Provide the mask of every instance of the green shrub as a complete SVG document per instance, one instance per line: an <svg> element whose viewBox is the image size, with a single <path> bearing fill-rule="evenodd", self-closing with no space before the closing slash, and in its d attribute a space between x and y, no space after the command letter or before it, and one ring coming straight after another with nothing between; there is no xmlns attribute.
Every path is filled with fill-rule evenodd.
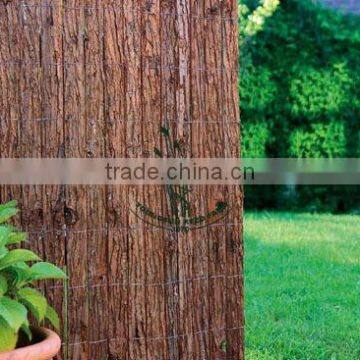
<svg viewBox="0 0 360 360"><path fill-rule="evenodd" d="M327 124L334 120L344 124L346 134L352 134L352 141L347 135L346 156L354 156L358 154L359 142L358 137L353 135L359 133L360 129L359 115L360 111L360 36L359 17L343 15L315 4L310 0L287 0L282 2L272 17L268 18L259 33L242 44L240 63L240 93L242 121L245 129L248 123L263 123L269 133L269 141L266 154L271 157L287 157L293 154L291 135L295 128L304 127L311 131L311 124ZM336 153L343 153L343 142L338 149ZM244 4L254 7L254 2L250 0ZM260 132L259 137L264 135Z"/></svg>
<svg viewBox="0 0 360 360"><path fill-rule="evenodd" d="M331 117L333 113L337 114L343 109L348 106L351 92L351 84L352 82L350 72L346 64L335 64L329 69L301 68L298 75L293 77L290 82L290 98L291 110L294 116L307 118L308 120L317 119L327 116Z"/></svg>
<svg viewBox="0 0 360 360"><path fill-rule="evenodd" d="M13 350L16 346L20 332L23 332L31 342L32 334L30 327L29 317L30 313L39 325L47 319L55 328L59 329L59 320L56 312L48 303L46 299L42 293L35 288L35 282L48 279L65 279L66 275L58 268L50 263L42 262L36 254L29 250L18 248L12 248L16 245L26 240L27 236L25 233L17 231L14 227L7 223L18 211L16 207L16 202L10 202L0 206L0 352Z"/></svg>
<svg viewBox="0 0 360 360"><path fill-rule="evenodd" d="M346 15L320 5L312 0L283 0L272 16L267 18L256 35L244 37L244 28L241 32L240 86L243 156L254 157L264 154L269 157L360 157L360 17L355 15ZM280 208L317 209L323 211L347 211L359 208L360 198L360 187L339 187L338 191L333 187L299 187L291 193L286 187L270 187L247 188L248 207L265 207ZM241 0L250 10L255 9L259 2L255 0Z"/></svg>
<svg viewBox="0 0 360 360"><path fill-rule="evenodd" d="M266 157L266 147L268 140L269 142L269 137L270 133L266 124L260 123L246 123L242 128L242 138L243 136L242 145L242 156L245 158L255 157L256 158Z"/></svg>
<svg viewBox="0 0 360 360"><path fill-rule="evenodd" d="M244 64L240 71L241 95L242 110L251 113L262 115L271 109L272 102L276 99L277 89L277 84L272 78L272 72L268 68L259 66L260 67L256 67L250 62Z"/></svg>
<svg viewBox="0 0 360 360"><path fill-rule="evenodd" d="M240 39L243 40L250 36L254 35L258 32L262 30L266 20L269 16L270 18L276 10L280 3L280 0L259 0L259 1L253 11L249 11L252 6L248 6L245 1L239 1L238 13L239 21L239 25Z"/></svg>
<svg viewBox="0 0 360 360"><path fill-rule="evenodd" d="M345 127L343 123L333 121L328 124L311 124L309 130L297 129L293 131L290 137L290 156L294 157L305 158L342 157L346 157L346 144Z"/></svg>

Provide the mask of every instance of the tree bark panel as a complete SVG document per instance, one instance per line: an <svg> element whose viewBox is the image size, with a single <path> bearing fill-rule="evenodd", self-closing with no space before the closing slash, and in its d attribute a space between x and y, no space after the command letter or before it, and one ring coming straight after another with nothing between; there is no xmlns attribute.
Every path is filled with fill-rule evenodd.
<svg viewBox="0 0 360 360"><path fill-rule="evenodd" d="M15 0L0 5L0 157L153 158L155 146L169 157L169 141L181 141L185 157L239 157L239 118L237 68L238 60L236 15L238 3L234 0L193 0L155 1L80 0L26 1ZM1 186L0 200L18 199L23 212L15 222L29 232L31 247L47 260L65 268L69 275L68 282L51 281L44 288L51 302L61 315L63 346L59 359L194 360L229 358L243 360L242 188L234 186L192 186L189 198L192 214L204 214L214 209L220 200L229 204L230 212L215 224L186 232L178 232L144 223L134 212L138 203L148 205L157 214L172 216L173 210L164 186L27 186ZM161 126L169 130L169 139L165 141Z"/></svg>

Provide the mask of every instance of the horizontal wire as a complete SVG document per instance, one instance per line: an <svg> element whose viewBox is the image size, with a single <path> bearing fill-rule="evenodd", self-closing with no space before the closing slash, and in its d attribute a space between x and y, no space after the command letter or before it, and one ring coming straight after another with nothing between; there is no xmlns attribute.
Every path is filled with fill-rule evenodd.
<svg viewBox="0 0 360 360"><path fill-rule="evenodd" d="M197 352L199 353L191 352L187 352L186 350L185 354L188 356L192 356L190 360L212 360L216 359L227 360L239 360L239 356L233 357L235 356L229 355L227 357L226 353L221 351L221 355L217 355L220 356L215 358L213 357L209 358L206 354L205 351ZM175 358L173 357L155 356L149 357L145 354L144 353L142 358L137 357L136 360L177 360L181 359L177 356ZM116 360L121 359L115 356L117 356L116 354L114 355ZM113 339L109 340L113 342ZM70 359L65 359L68 360Z"/></svg>
<svg viewBox="0 0 360 360"><path fill-rule="evenodd" d="M214 360L214 357L209 358L204 352L201 356L201 353L189 352L185 352L187 356L192 356L191 360ZM135 360L179 360L178 356L174 357L176 358L172 357L157 356L149 357L144 354L140 359L139 357ZM221 355L217 355L220 357L216 357L216 359L227 360L239 360L238 356L235 357L231 355L227 356L226 353L221 351ZM121 359L116 357L117 356L119 355L114 355L116 360L117 359ZM112 339L109 341L113 341ZM68 360L70 359L65 359Z"/></svg>
<svg viewBox="0 0 360 360"><path fill-rule="evenodd" d="M238 21L238 17L223 17L219 12L218 14L206 15L191 14L184 12L185 13L165 12L152 12L148 10L144 9L127 9L122 7L110 5L106 6L102 5L84 5L70 6L66 5L44 4L8 4L0 4L0 7L9 8L26 8L33 9L31 8L40 9L58 9L79 11L86 10L86 11L93 10L101 10L113 12L118 12L126 14L145 14L151 16L168 17L172 17L176 18L183 17L200 20L226 21L232 23Z"/></svg>
<svg viewBox="0 0 360 360"><path fill-rule="evenodd" d="M226 360L239 360L239 356L235 357L232 355L228 355L223 351L219 349L220 355L217 356L220 356L215 358L213 357L209 358L206 352L206 350L201 350L197 352L190 351L184 351L184 352L187 356L191 356L191 360ZM149 357L145 354L143 354L143 357L139 358L139 357L135 360L178 360L180 359L177 355L175 358L173 357L156 356ZM231 328L223 330L220 329L219 331L230 331L241 330L245 329L242 327L237 328ZM116 338L114 339L109 339L109 342L113 342L117 340ZM118 356L115 351L115 359L121 359L116 357L117 356ZM104 341L99 342L104 344ZM92 343L89 344L92 345Z"/></svg>
<svg viewBox="0 0 360 360"><path fill-rule="evenodd" d="M225 328L226 327L220 328L210 328L198 331L191 333L178 334L170 336L165 337L161 336L151 337L140 337L128 338L130 339L120 337L116 338L106 339L102 339L91 341L72 342L68 343L63 343L63 345L71 346L75 346L85 344L97 344L105 342L113 342L118 340L131 341L138 341L142 340L147 341L172 340L180 339L188 337L192 337L199 336L209 333L225 332L243 330L244 328L242 325L237 327Z"/></svg>
<svg viewBox="0 0 360 360"><path fill-rule="evenodd" d="M191 360L229 360L239 360L239 356L235 357L232 355L228 355L222 350L218 349L219 353L217 355L218 357L213 357L209 358L206 350L203 349L196 352L194 351L183 351L183 355L191 356ZM145 354L142 354L143 357L139 358L139 357L135 360L179 360L179 356L173 357L156 356L149 357ZM220 327L219 331L234 331L243 330L243 327L235 328L231 328L223 330ZM116 338L107 340L110 342L113 342L117 340ZM116 357L118 356L114 350L115 359L121 359ZM106 341L100 341L100 343L104 343ZM214 332L218 332L215 329ZM92 343L89 344L92 345Z"/></svg>
<svg viewBox="0 0 360 360"><path fill-rule="evenodd" d="M190 72L196 71L199 72L224 72L228 73L234 71L238 71L237 67L233 69L228 67L213 68L184 66L169 65L169 66L152 65L138 66L133 66L125 63L119 62L100 62L102 61L96 62L46 62L34 60L35 61L15 60L5 60L0 62L0 66L4 67L9 66L13 66L32 67L36 66L40 67L51 66L57 67L78 66L78 65L85 66L97 66L101 65L110 66L117 66L126 69L149 70L160 70L158 71L167 70L171 71L176 70L187 70Z"/></svg>
<svg viewBox="0 0 360 360"><path fill-rule="evenodd" d="M184 353L188 356L192 356L190 360L215 360L213 359L220 360L239 360L239 356L235 357L231 355L227 356L226 353L225 353L221 351L221 355L216 355L219 356L215 358L213 357L209 357L204 352L201 356L201 353L190 352L186 352ZM143 357L137 357L136 360L177 360L181 359L178 356L174 357L155 356L149 357L145 354L143 354ZM117 357L118 355L114 354L116 360L123 360ZM65 359L68 360L70 359Z"/></svg>
<svg viewBox="0 0 360 360"><path fill-rule="evenodd" d="M192 352L184 351L184 355L191 356L191 360L225 360L239 360L239 358L237 355L236 357L232 355L226 355L226 353L219 349L219 353L218 357L214 358L214 357L209 358L207 354L206 355L206 350L202 350L198 352ZM136 360L177 360L181 359L178 356L174 357L155 356L149 357L145 354L143 354L141 358L137 357ZM120 356L115 353L113 355L113 357L114 355L116 360L120 360L121 359L116 356ZM111 343L117 339L109 339ZM104 341L99 342L104 344ZM242 327L238 330L243 329ZM85 341L84 344L86 343ZM65 359L68 360L70 359Z"/></svg>
<svg viewBox="0 0 360 360"><path fill-rule="evenodd" d="M190 282L194 282L209 281L219 279L224 279L226 280L231 279L242 278L244 274L233 274L229 275L225 274L213 275L207 274L209 275L202 275L197 277L191 278L173 280L165 282L147 283L136 283L138 282L131 283L127 282L115 283L109 283L105 282L96 284L82 285L74 285L70 286L62 285L57 285L49 286L46 288L50 290L61 289L66 288L67 290L86 289L94 289L104 287L160 287L171 286L179 284L184 284Z"/></svg>
<svg viewBox="0 0 360 360"><path fill-rule="evenodd" d="M220 356L215 358L213 357L209 358L206 354L205 351L202 351L197 353L193 352L186 352L184 353L188 356L192 356L190 360L212 360L216 359L227 360L239 360L239 356L233 357L235 356L229 355L227 357L226 353L221 351L221 355L217 355ZM177 356L174 358L175 357L154 356L149 358L144 353L144 357L135 359L138 360L177 360L181 359Z"/></svg>
<svg viewBox="0 0 360 360"><path fill-rule="evenodd" d="M217 124L221 125L226 124L241 124L240 120L236 121L237 120L227 120L221 121L209 120L203 119L205 120L182 120L184 121L176 120L169 120L163 121L170 124L182 124L180 125L195 124L205 125L212 124ZM29 119L24 118L14 119L10 119L4 120L6 119L0 117L0 121L27 122L27 121L36 122L43 122L62 121L67 122L78 121L78 118L68 117L64 119L61 115L58 117L48 117ZM163 122L154 123L154 121L137 119L125 119L103 118L99 120L109 123L133 123L141 125L142 124L150 124L159 125L159 126L163 124ZM89 118L85 116L86 121L97 121L100 119L93 118Z"/></svg>
<svg viewBox="0 0 360 360"><path fill-rule="evenodd" d="M138 231L140 230L165 231L170 229L158 228L154 226L152 227L137 225L136 226L110 227L98 228L94 228L75 230L67 227L56 229L48 229L45 227L42 229L35 231L28 231L24 230L28 235L33 236L42 236L48 234L53 234L67 236L73 234L80 234L92 232L94 233L100 232L104 232L108 234L112 231ZM207 228L220 227L232 227L241 226L241 223L216 223L207 225Z"/></svg>

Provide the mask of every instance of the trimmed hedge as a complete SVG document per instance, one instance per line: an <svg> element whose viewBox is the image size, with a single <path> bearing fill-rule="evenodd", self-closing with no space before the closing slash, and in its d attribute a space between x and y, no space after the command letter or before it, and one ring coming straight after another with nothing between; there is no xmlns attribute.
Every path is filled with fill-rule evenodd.
<svg viewBox="0 0 360 360"><path fill-rule="evenodd" d="M308 0L284 0L273 16L267 20L263 30L256 35L242 42L240 76L240 94L241 100L243 157L360 157L360 18L355 15L346 15ZM325 187L300 187L294 191L284 187L247 188L247 207L290 208L329 211L346 211L359 208L360 198L359 187Z"/></svg>

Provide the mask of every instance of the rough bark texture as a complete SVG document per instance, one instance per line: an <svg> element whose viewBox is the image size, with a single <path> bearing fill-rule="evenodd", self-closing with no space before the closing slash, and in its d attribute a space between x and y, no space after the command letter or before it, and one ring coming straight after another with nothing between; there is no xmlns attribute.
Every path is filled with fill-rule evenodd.
<svg viewBox="0 0 360 360"><path fill-rule="evenodd" d="M187 155L197 157L234 157L239 155L239 124L237 80L237 0L131 0L127 1L111 0L1 0L0 8L0 157L152 157L155 145L166 152L166 145L159 131L160 125L167 125L173 139L180 139L185 146ZM149 205L158 213L169 214L168 202L162 186L125 187L115 186L2 186L0 194L2 203L9 199L18 199L23 211L17 224L29 232L31 246L46 259L66 268L70 278L65 284L54 282L43 287L62 317L62 338L64 343L60 359L192 360L243 359L242 189L234 186L200 186L193 188L190 196L194 212L203 213L214 208L217 201L228 201L232 209L225 218L211 226L184 233L148 226L130 212L138 201Z"/></svg>

